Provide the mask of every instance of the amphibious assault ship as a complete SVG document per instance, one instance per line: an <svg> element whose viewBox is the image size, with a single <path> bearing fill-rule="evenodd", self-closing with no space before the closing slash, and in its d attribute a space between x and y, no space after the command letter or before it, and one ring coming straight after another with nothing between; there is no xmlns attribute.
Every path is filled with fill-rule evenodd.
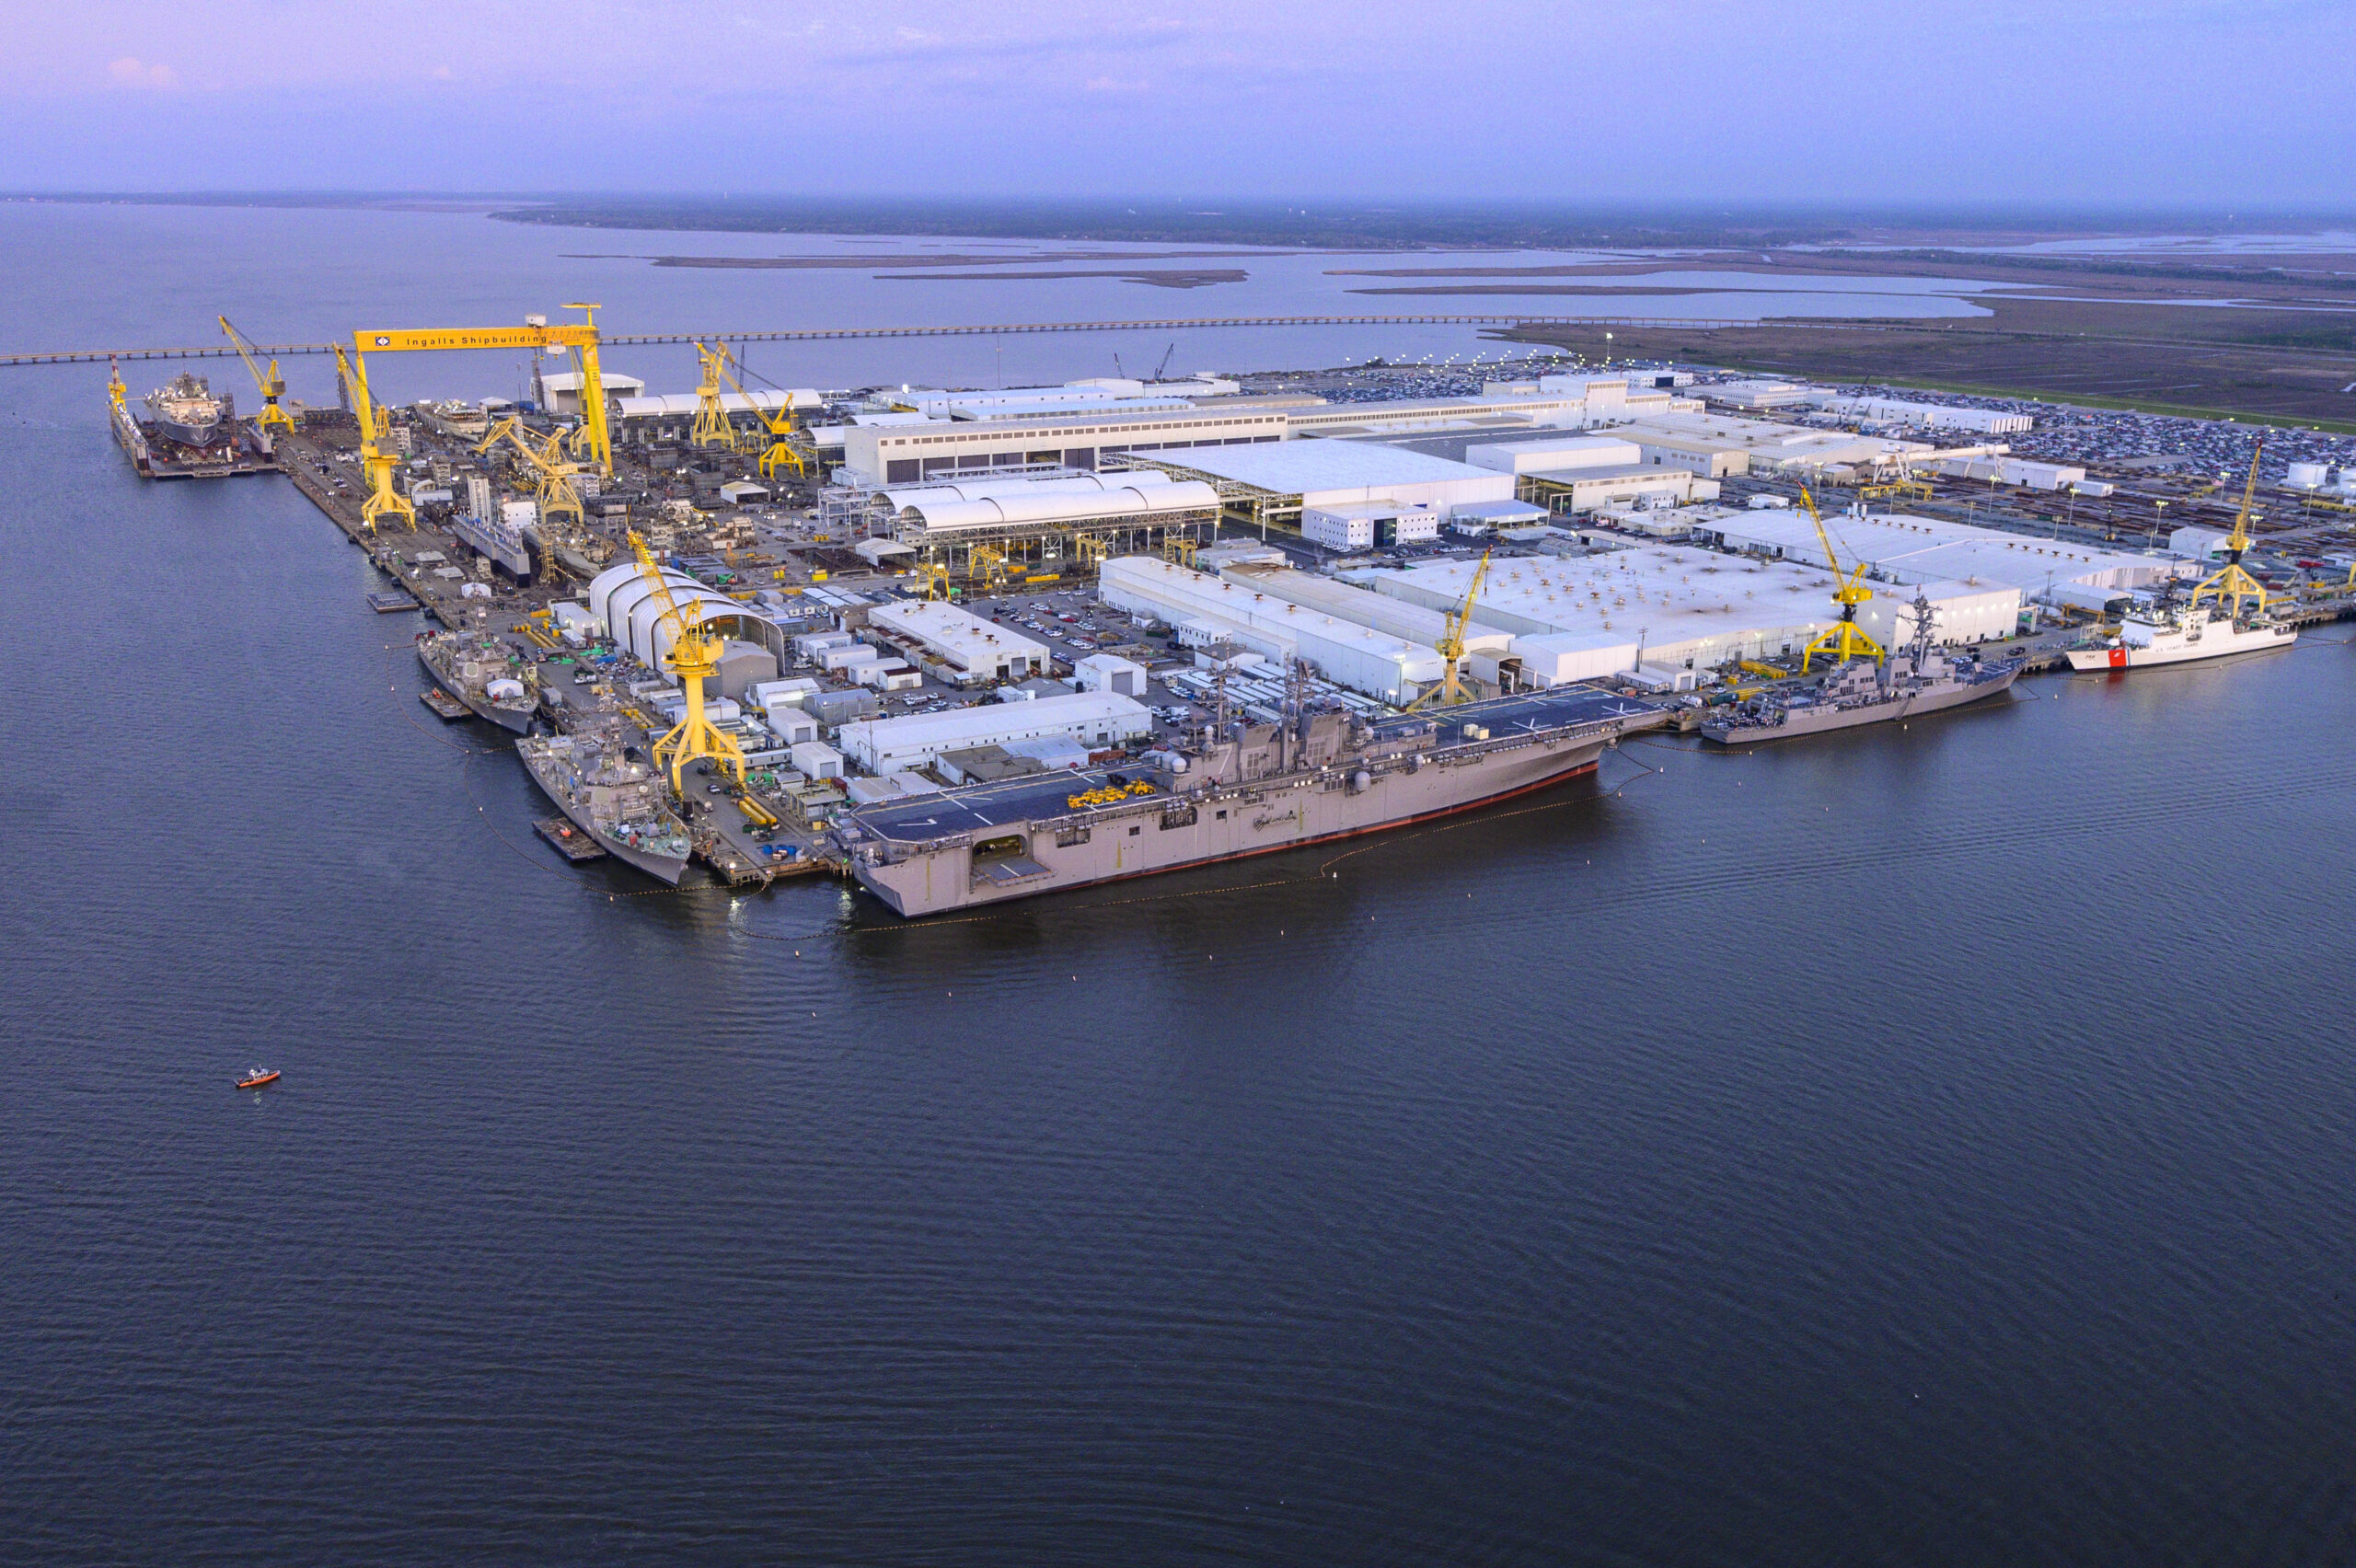
<svg viewBox="0 0 2356 1568"><path fill-rule="evenodd" d="M1846 663L1812 694L1763 694L1727 709L1700 727L1704 739L1726 744L1748 744L1785 740L1931 713L1975 702L2009 691L2024 667L2022 661L1981 662L1969 655L1957 655L1931 640L1936 611L1920 591L1910 607L1917 624L1914 638L1905 650L1884 662L1856 658Z"/></svg>
<svg viewBox="0 0 2356 1568"><path fill-rule="evenodd" d="M416 643L419 658L431 675L478 716L521 734L528 730L537 710L537 668L506 640L492 633L447 631L420 635Z"/></svg>
<svg viewBox="0 0 2356 1568"><path fill-rule="evenodd" d="M1214 724L1196 744L1155 751L1136 767L1054 771L854 808L836 830L853 875L900 916L917 917L1217 862L1384 830L1462 812L1589 773L1620 736L1666 723L1664 708L1584 686L1565 686L1368 722L1343 712L1302 712L1276 722Z"/></svg>
<svg viewBox="0 0 2356 1568"><path fill-rule="evenodd" d="M616 735L606 733L520 738L516 751L537 785L570 818L612 855L675 887L686 869L692 846L688 827L669 807L666 786L659 773L645 763L630 759Z"/></svg>

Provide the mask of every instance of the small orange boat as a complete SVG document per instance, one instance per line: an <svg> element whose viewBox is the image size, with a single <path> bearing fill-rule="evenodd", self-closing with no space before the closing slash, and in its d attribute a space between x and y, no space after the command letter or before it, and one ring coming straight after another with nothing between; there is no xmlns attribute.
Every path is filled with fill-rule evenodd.
<svg viewBox="0 0 2356 1568"><path fill-rule="evenodd" d="M257 1089L279 1079L281 1074L279 1070L255 1067L247 1075L237 1081L235 1087L241 1090Z"/></svg>

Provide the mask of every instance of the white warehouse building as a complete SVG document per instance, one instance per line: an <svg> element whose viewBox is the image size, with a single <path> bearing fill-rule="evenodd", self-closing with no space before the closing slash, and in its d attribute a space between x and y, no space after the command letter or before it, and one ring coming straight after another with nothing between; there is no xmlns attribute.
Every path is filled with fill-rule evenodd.
<svg viewBox="0 0 2356 1568"><path fill-rule="evenodd" d="M1103 563L1099 595L1112 607L1176 625L1187 640L1228 640L1274 661L1302 659L1336 684L1392 703L1405 704L1445 674L1442 659L1430 643L1419 644L1276 595L1151 558L1122 556Z"/></svg>
<svg viewBox="0 0 2356 1568"><path fill-rule="evenodd" d="M1180 471L1278 497L1296 498L1299 505L1327 510L1359 502L1424 503L1445 515L1457 504L1515 500L1513 476L1399 447L1342 440L1318 439L1204 449L1160 459Z"/></svg>
<svg viewBox="0 0 2356 1568"><path fill-rule="evenodd" d="M901 601L877 605L869 613L870 625L916 643L961 673L984 679L1019 679L1046 671L1052 652L1046 644L941 601Z"/></svg>
<svg viewBox="0 0 2356 1568"><path fill-rule="evenodd" d="M593 580L583 596L591 617L603 623L618 647L653 669L670 674L663 660L675 640L677 629L635 562L608 567ZM661 575L682 613L699 614L710 622L726 622L737 628L753 617L747 605L717 593L684 574L666 570Z"/></svg>
<svg viewBox="0 0 2356 1568"><path fill-rule="evenodd" d="M2013 589L2019 598L2099 611L2164 584L2177 573L2177 563L2164 557L2108 551L1939 519L1895 513L1832 516L1824 520L1845 568L1861 559L1877 575L1900 585L1931 582ZM1822 565L1826 559L1813 525L1803 512L1763 508L1718 519L1715 533L1729 548L1772 553L1787 559Z"/></svg>
<svg viewBox="0 0 2356 1568"><path fill-rule="evenodd" d="M872 774L930 767L943 752L1053 737L1070 737L1091 749L1117 745L1155 732L1149 709L1134 698L1110 692L1080 692L1013 703L987 703L940 712L853 721L840 727L835 739L844 755Z"/></svg>

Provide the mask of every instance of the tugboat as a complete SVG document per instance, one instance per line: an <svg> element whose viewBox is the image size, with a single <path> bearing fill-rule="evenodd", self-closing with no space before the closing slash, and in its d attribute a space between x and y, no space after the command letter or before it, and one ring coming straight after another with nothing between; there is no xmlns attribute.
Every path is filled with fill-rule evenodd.
<svg viewBox="0 0 2356 1568"><path fill-rule="evenodd" d="M1911 608L1916 623L1915 637L1901 654L1884 664L1864 657L1848 661L1815 692L1796 695L1762 694L1701 725L1703 738L1723 744L1745 744L1783 740L1937 711L1974 702L2009 691L2024 667L2024 661L1982 662L1968 656L1958 657L1931 641L1935 610L1920 588Z"/></svg>

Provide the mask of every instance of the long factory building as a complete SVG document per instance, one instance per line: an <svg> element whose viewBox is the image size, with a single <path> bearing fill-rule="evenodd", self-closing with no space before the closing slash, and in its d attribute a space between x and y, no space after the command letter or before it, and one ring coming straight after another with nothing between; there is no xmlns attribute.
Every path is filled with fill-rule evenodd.
<svg viewBox="0 0 2356 1568"><path fill-rule="evenodd" d="M1851 514L1825 519L1845 567L1862 561L1877 575L1900 584L1951 581L2011 589L2022 598L2097 612L2114 609L2136 595L2158 590L2180 571L2177 560L2158 556L2102 550L2065 541L2047 540L1934 518L1895 513ZM1727 548L1817 565L1826 564L1815 526L1803 513L1767 507L1718 519L1712 535Z"/></svg>

